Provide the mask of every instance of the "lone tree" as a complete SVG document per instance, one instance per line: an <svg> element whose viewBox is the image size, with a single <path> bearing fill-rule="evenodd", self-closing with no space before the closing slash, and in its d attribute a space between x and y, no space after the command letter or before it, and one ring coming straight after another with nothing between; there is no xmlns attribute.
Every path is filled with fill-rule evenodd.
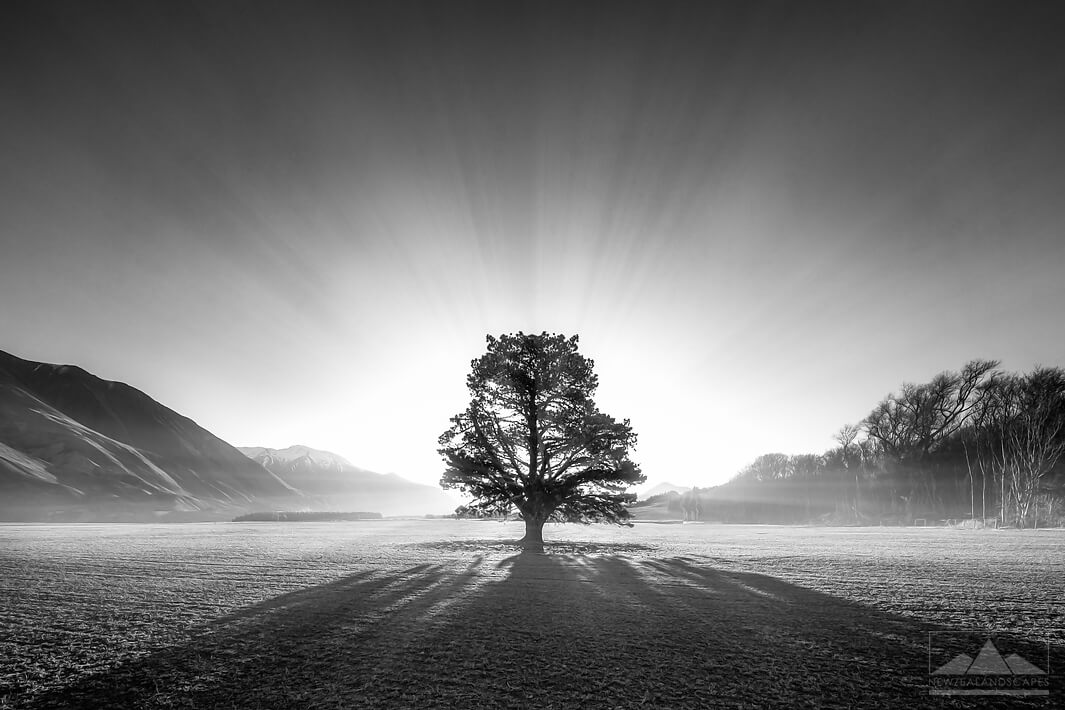
<svg viewBox="0 0 1065 710"><path fill-rule="evenodd" d="M638 466L627 458L637 439L627 419L619 422L598 410L592 398L598 385L592 361L578 353L578 338L552 334L529 335L521 333L487 338L487 353L473 361L467 384L473 398L466 410L451 418L452 426L441 435L439 452L449 465L440 482L444 488L461 490L475 499L465 507L465 514L491 516L517 510L525 522L524 550L543 552L543 525L547 521L627 523L630 514L624 505L636 499L625 488L646 481Z"/></svg>

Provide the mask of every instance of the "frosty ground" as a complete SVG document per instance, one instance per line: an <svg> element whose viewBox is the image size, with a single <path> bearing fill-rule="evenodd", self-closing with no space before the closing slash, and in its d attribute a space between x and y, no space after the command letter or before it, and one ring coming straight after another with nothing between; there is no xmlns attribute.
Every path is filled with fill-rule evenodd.
<svg viewBox="0 0 1065 710"><path fill-rule="evenodd" d="M0 708L13 707L337 707L971 707L973 702L929 696L929 632L964 629L1007 630L1051 646L1051 671L1059 673L1065 641L1065 532L912 528L821 528L639 524L630 529L595 526L547 526L548 555L521 555L507 542L522 535L521 523L429 520L244 524L0 526ZM981 697L980 707L1045 707L1062 699L1056 686L1052 698Z"/></svg>

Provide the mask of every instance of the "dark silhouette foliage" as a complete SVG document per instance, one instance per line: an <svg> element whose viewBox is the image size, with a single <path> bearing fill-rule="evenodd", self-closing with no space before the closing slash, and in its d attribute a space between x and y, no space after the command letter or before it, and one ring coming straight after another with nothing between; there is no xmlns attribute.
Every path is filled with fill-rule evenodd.
<svg viewBox="0 0 1065 710"><path fill-rule="evenodd" d="M440 482L444 488L458 489L474 498L462 511L465 516L505 515L516 510L526 522L525 549L543 550L542 528L546 521L625 523L630 516L626 505L635 499L626 489L645 480L638 466L628 457L637 440L628 420L618 421L599 411L593 400L598 383L593 361L578 353L578 338L552 334L529 335L522 333L487 338L487 353L474 361L467 382L472 398L468 407L451 419L452 426L441 435L439 452L448 465Z"/></svg>

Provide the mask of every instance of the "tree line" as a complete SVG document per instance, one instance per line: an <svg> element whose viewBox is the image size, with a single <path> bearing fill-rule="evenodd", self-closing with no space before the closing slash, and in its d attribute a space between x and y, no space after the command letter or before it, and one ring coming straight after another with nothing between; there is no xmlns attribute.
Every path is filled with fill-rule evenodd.
<svg viewBox="0 0 1065 710"><path fill-rule="evenodd" d="M820 454L787 455L773 452L760 456L720 487L690 491L673 502L688 518L740 522L798 522L809 521L906 523L951 519L1027 527L1061 523L1065 517L1065 371L1059 367L1038 367L1024 374L1001 371L999 360L972 360L958 371L944 371L925 383L906 383L880 401L860 423L841 427L835 435L836 446Z"/></svg>

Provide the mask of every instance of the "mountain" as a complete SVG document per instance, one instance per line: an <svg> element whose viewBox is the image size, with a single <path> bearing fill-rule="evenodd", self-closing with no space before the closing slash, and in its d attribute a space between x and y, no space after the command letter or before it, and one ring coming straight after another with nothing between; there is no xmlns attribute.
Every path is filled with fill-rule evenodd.
<svg viewBox="0 0 1065 710"><path fill-rule="evenodd" d="M273 473L200 426L127 384L100 379L78 367L27 361L0 350L0 519L46 519L58 515L62 519L142 519L182 513L192 517L228 517L235 510L247 510L301 497L299 492Z"/></svg>
<svg viewBox="0 0 1065 710"><path fill-rule="evenodd" d="M295 445L284 449L272 449L264 447L236 447L246 456L254 460L283 478L291 484L296 480L300 481L299 489L307 491L324 484L328 487L333 480L345 481L353 477L381 477L379 474L355 467L348 461L339 455L301 445Z"/></svg>
<svg viewBox="0 0 1065 710"><path fill-rule="evenodd" d="M381 474L359 468L337 454L298 445L279 450L262 447L240 447L240 451L291 485L314 499L312 504L315 508L342 511L366 511L379 512L385 515L402 515L445 514L453 512L458 503L441 489L412 482L393 474Z"/></svg>
<svg viewBox="0 0 1065 710"><path fill-rule="evenodd" d="M458 503L439 488L417 484L392 474L380 474L355 467L341 456L299 445L280 450L256 447L239 450L195 423L127 384L104 380L76 366L32 362L0 351L0 520L90 520L229 519L242 513L266 510L366 511L394 515L452 512Z"/></svg>
<svg viewBox="0 0 1065 710"><path fill-rule="evenodd" d="M691 487L677 486L667 482L664 482L638 494L641 500L646 500L652 496L659 495L673 491L680 493L685 493L691 490Z"/></svg>

